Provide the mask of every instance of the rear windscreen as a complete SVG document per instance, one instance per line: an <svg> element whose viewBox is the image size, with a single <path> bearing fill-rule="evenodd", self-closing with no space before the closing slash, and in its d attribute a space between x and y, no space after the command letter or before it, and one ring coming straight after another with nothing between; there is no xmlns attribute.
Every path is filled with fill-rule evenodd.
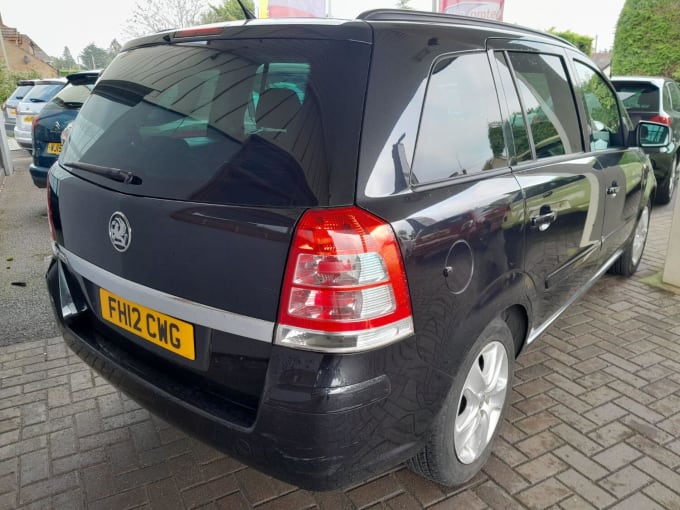
<svg viewBox="0 0 680 510"><path fill-rule="evenodd" d="M39 102L46 102L50 100L56 93L64 87L64 84L54 83L56 84L36 84L28 93L24 98L24 101Z"/></svg>
<svg viewBox="0 0 680 510"><path fill-rule="evenodd" d="M146 47L119 54L103 75L77 118L60 160L73 173L130 194L209 203L275 206L337 205L352 202L370 46L360 43L323 40L253 40L247 39ZM132 184L123 184L67 165L77 162L130 172L136 176Z"/></svg>
<svg viewBox="0 0 680 510"><path fill-rule="evenodd" d="M626 109L634 111L654 112L658 112L660 108L660 101L659 88L653 84L649 83L623 82L615 82L614 86Z"/></svg>
<svg viewBox="0 0 680 510"><path fill-rule="evenodd" d="M16 90L15 90L10 98L10 99L19 100L19 101L23 99L26 94L30 91L33 86L31 85L24 85L22 86L18 86Z"/></svg>

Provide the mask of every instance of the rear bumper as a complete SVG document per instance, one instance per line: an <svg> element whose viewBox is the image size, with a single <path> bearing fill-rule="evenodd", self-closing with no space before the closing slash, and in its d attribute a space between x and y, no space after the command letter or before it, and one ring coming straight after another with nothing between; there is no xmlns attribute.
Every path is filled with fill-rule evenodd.
<svg viewBox="0 0 680 510"><path fill-rule="evenodd" d="M32 138L30 130L22 130L15 126L13 131L15 139L20 146L26 149L32 149Z"/></svg>
<svg viewBox="0 0 680 510"><path fill-rule="evenodd" d="M229 402L216 399L199 388L176 383L181 367L171 366L172 370L163 370L168 364L156 365L137 355L139 348L125 350L126 340L111 329L103 328L94 314L86 310L64 319L64 278L59 275L59 263L55 259L48 270L47 282L57 318L67 344L79 357L113 384L153 413L191 435L264 472L287 482L309 490L332 490L385 471L414 455L421 448L421 441L448 390L449 379L434 374L418 357L414 336L381 349L354 355L331 355L272 346L265 383L251 419L242 419L237 407L231 408ZM86 308L81 302L72 306L72 311Z"/></svg>
<svg viewBox="0 0 680 510"><path fill-rule="evenodd" d="M29 167L29 171L34 184L39 188L46 188L48 168L37 166L32 163Z"/></svg>

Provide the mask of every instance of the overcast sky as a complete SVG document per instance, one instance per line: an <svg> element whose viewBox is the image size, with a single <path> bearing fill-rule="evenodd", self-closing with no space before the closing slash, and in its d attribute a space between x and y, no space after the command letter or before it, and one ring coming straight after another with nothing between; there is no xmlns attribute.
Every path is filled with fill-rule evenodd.
<svg viewBox="0 0 680 510"><path fill-rule="evenodd" d="M0 0L0 13L4 24L15 28L31 37L44 51L53 56L60 56L67 45L75 58L91 42L106 49L115 37L122 43L127 39L124 29L136 0L115 0L111 1L91 0ZM559 2L548 0L505 0L505 21L543 30L554 27L560 30L567 30L597 38L597 50L611 48L616 24L624 0L568 0ZM351 18L364 10L382 7L394 7L397 0L331 0L331 11L334 17ZM414 9L431 10L433 0L411 0L410 4ZM221 0L206 0L218 5Z"/></svg>

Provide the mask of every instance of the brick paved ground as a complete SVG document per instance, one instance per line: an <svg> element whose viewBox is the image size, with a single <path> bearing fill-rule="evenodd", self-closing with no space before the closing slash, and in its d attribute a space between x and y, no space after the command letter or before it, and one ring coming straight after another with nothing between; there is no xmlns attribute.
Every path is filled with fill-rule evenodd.
<svg viewBox="0 0 680 510"><path fill-rule="evenodd" d="M650 241L639 274L631 280L606 276L520 357L509 417L486 469L465 488L450 489L428 482L401 468L343 492L310 493L271 479L205 446L155 418L116 391L66 350L60 337L0 347L0 508L117 509L127 508L320 509L387 508L391 509L578 508L655 509L680 507L680 297L641 282L662 268L670 224L671 206L653 211Z"/></svg>

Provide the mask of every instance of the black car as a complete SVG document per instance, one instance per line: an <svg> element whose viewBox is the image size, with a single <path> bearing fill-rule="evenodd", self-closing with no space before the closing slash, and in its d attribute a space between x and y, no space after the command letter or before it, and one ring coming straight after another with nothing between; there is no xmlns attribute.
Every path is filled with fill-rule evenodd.
<svg viewBox="0 0 680 510"><path fill-rule="evenodd" d="M37 187L44 188L46 184L48 170L57 159L61 152L62 146L61 136L63 131L75 118L83 104L88 97L101 71L84 71L66 76L68 84L50 100L33 120L32 125L32 135L33 145L32 156L33 160L29 168L33 182Z"/></svg>
<svg viewBox="0 0 680 510"><path fill-rule="evenodd" d="M479 471L490 453L511 394L515 358L607 270L627 276L636 271L644 249L656 180L640 145L660 145L669 127L645 121L634 127L607 78L577 49L554 36L506 24L463 17L381 9L352 20L257 20L165 32L129 42L102 75L75 122L59 160L49 171L48 199L55 254L46 280L66 343L89 365L155 414L256 468L307 489L341 487L407 461L415 471L444 484L460 484Z"/></svg>
<svg viewBox="0 0 680 510"><path fill-rule="evenodd" d="M658 184L658 189L655 200L662 205L670 202L680 177L680 86L674 81L668 78L660 77L628 76L619 76L611 79L630 116L633 121L646 120L662 123L670 127L670 135L665 146L645 149L651 159Z"/></svg>
<svg viewBox="0 0 680 510"><path fill-rule="evenodd" d="M5 128L8 135L13 135L13 130L16 124L16 120L18 104L22 101L25 95L30 91L34 84L34 80L19 80L17 83L17 87L2 105Z"/></svg>

